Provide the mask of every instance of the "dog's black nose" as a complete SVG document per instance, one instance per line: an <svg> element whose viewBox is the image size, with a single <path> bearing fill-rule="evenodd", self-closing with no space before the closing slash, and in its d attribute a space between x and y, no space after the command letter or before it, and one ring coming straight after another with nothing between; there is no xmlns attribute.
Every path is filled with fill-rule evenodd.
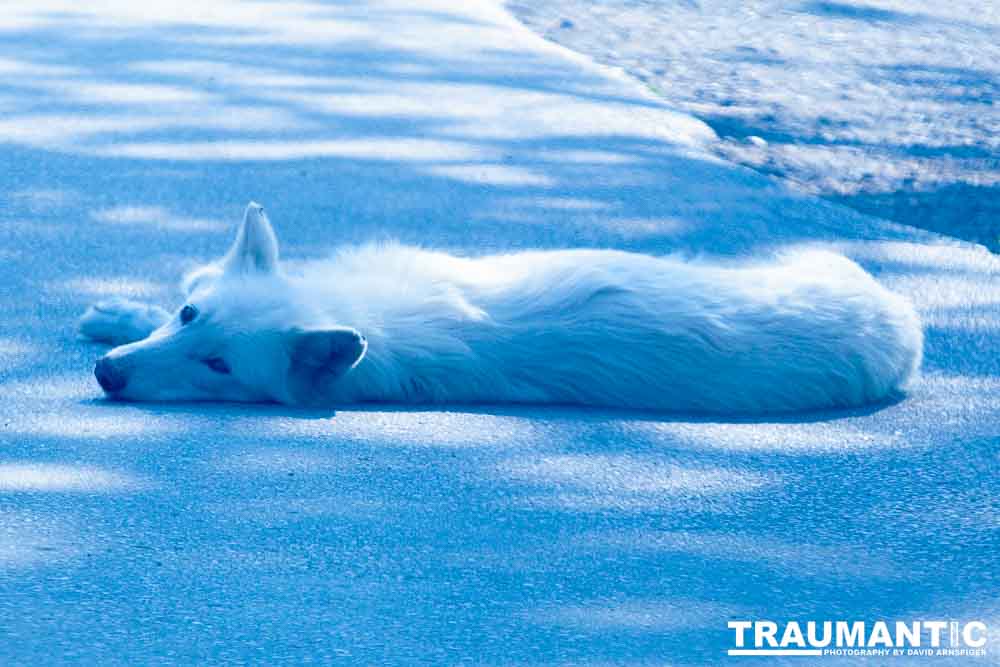
<svg viewBox="0 0 1000 667"><path fill-rule="evenodd" d="M127 378L125 374L115 366L113 362L106 357L102 357L96 362L94 372L96 379L104 391L108 393L112 393L117 392L123 389L127 383Z"/></svg>

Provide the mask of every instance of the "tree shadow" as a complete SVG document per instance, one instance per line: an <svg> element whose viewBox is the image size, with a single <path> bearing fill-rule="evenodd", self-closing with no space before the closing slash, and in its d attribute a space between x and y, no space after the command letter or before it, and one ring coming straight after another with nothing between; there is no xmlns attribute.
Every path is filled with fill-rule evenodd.
<svg viewBox="0 0 1000 667"><path fill-rule="evenodd" d="M996 222L1000 217L1000 185L978 185L970 183L953 183L938 187L916 186L891 192L859 192L851 195L831 196L831 200L841 203L861 212L904 222L919 220L921 228L978 243L996 252L1000 247L1000 227Z"/></svg>
<svg viewBox="0 0 1000 667"><path fill-rule="evenodd" d="M918 20L919 15L860 4L850 4L826 1L816 1L803 4L800 10L829 17L869 22L873 21L886 22L908 22Z"/></svg>

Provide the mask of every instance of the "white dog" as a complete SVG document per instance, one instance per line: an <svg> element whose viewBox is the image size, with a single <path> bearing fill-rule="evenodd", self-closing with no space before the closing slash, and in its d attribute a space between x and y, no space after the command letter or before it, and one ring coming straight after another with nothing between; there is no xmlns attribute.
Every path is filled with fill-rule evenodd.
<svg viewBox="0 0 1000 667"><path fill-rule="evenodd" d="M364 401L419 403L555 403L677 411L747 414L856 406L897 396L918 371L923 345L921 326L911 303L881 287L869 274L843 256L815 250L785 255L775 263L723 266L607 250L532 252L470 259L393 244L377 244L341 250L332 259L307 265L293 276L279 267L277 239L261 206L251 203L232 247L223 259L190 275L185 282L186 304L172 315L158 308L117 300L93 306L80 320L83 335L119 345L96 363L95 375L109 397L136 400L227 400L332 405Z"/></svg>

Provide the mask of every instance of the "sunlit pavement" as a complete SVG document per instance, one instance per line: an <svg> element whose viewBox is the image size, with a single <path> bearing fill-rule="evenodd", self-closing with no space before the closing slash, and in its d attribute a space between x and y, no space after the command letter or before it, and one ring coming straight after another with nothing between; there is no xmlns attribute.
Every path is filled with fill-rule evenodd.
<svg viewBox="0 0 1000 667"><path fill-rule="evenodd" d="M23 2L0 5L0 208L3 330L0 336L0 659L8 663L298 662L552 664L719 663L731 641L730 618L816 619L977 618L997 626L1000 435L1000 262L984 251L789 193L764 177L710 157L711 129L669 109L627 80L536 38L490 3L223 2L121 2ZM860 412L803 415L758 423L556 408L346 409L330 415L270 406L112 404L103 400L90 371L102 348L76 339L75 319L90 301L117 294L178 306L176 282L183 270L222 252L247 200L266 203L289 260L319 256L338 243L387 238L474 254L515 248L595 245L696 255L743 255L808 241L838 246L918 304L927 327L925 375L905 401Z"/></svg>

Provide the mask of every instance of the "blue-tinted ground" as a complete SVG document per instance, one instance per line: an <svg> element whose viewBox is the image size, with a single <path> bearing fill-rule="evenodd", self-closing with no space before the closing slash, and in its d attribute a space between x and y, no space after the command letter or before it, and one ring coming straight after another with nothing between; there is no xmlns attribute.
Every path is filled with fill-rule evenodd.
<svg viewBox="0 0 1000 667"><path fill-rule="evenodd" d="M222 3L208 7L110 3L96 16L70 3L50 0L0 7L3 143L0 147L0 315L0 661L11 664L266 663L589 664L719 664L730 641L728 619L984 619L992 626L990 663L998 653L998 467L1000 267L989 253L789 193L762 177L711 158L711 132L624 82L538 40L492 9L339 3ZM289 260L320 255L336 243L390 237L469 254L516 248L584 245L741 256L793 243L821 241L840 247L918 304L928 330L925 376L903 402L854 413L813 414L761 422L555 408L460 407L424 410L374 406L313 414L275 406L113 404L103 400L89 370L102 349L75 337L75 317L95 299L117 293L177 307L180 272L223 251L244 204L252 198L267 204Z"/></svg>
<svg viewBox="0 0 1000 667"><path fill-rule="evenodd" d="M723 139L716 150L735 161L790 181L793 185L868 214L935 231L1000 249L1000 114L995 107L1000 81L1000 7L995 2L915 0L847 1L843 2L766 0L699 2L692 0L551 0L524 2L507 3L528 24L551 39L628 72L674 104L709 123Z"/></svg>

